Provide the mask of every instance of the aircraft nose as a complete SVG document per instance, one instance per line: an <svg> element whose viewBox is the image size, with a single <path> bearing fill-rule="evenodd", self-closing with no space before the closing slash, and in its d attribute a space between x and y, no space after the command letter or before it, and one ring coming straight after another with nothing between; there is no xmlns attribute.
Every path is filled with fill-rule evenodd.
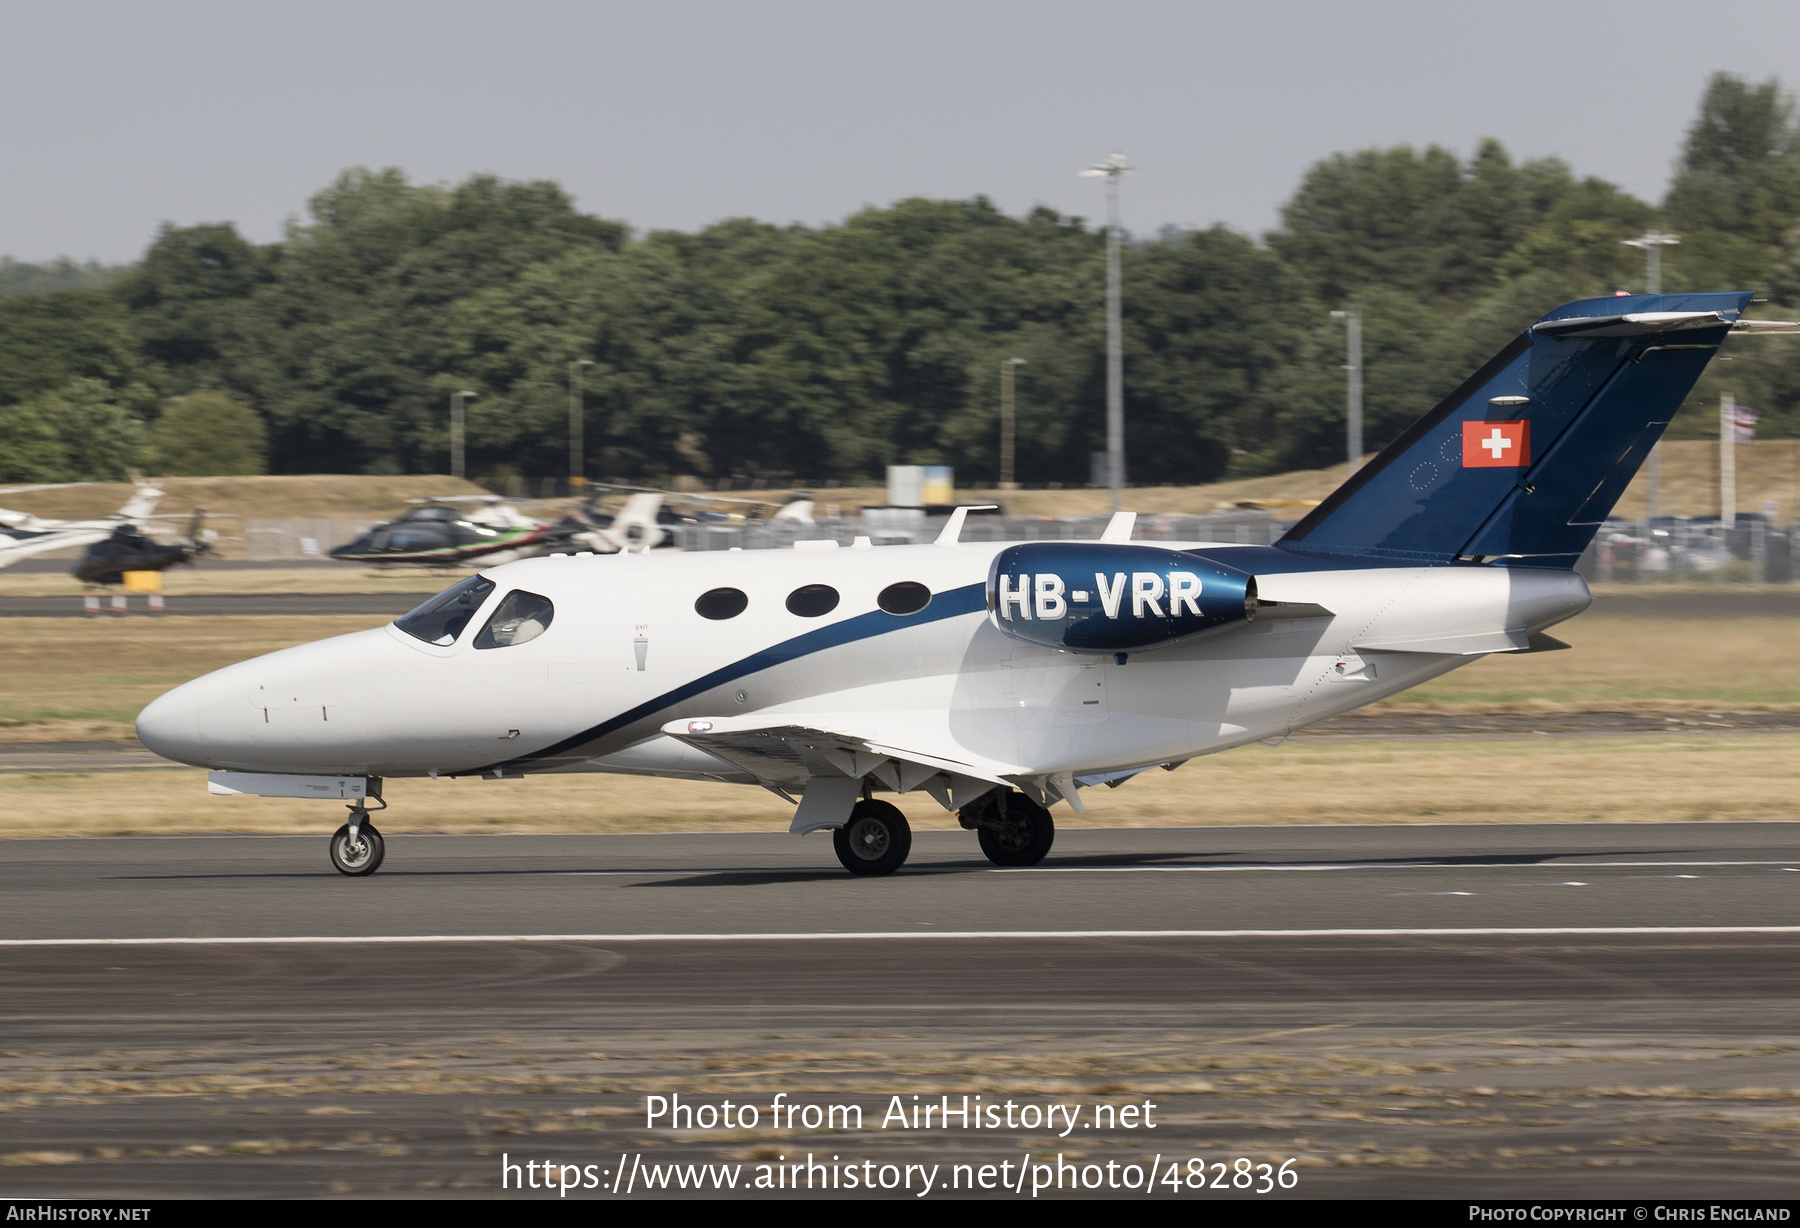
<svg viewBox="0 0 1800 1228"><path fill-rule="evenodd" d="M202 751L198 722L197 695L193 684L189 682L153 701L140 713L136 723L136 732L141 743L155 754L180 762L198 764Z"/></svg>

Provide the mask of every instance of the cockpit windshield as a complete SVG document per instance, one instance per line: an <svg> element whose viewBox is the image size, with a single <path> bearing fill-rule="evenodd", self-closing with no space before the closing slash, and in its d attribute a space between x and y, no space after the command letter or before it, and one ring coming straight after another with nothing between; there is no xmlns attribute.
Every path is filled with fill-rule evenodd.
<svg viewBox="0 0 1800 1228"><path fill-rule="evenodd" d="M475 649L500 648L522 644L538 637L547 629L553 619L553 605L548 598L520 590L508 594L473 641Z"/></svg>
<svg viewBox="0 0 1800 1228"><path fill-rule="evenodd" d="M478 575L464 580L438 594L397 620L395 624L401 630L429 644L444 646L452 645L496 586L493 581Z"/></svg>

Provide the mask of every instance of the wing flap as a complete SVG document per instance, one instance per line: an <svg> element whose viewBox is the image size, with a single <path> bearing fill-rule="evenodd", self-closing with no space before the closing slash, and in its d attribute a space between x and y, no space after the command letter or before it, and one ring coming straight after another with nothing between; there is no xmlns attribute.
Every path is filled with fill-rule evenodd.
<svg viewBox="0 0 1800 1228"><path fill-rule="evenodd" d="M661 732L724 760L755 777L759 783L792 791L804 789L808 781L822 777L859 779L867 774L902 792L925 786L935 776L961 777L991 785L1002 784L1023 769L984 760L949 756L892 744L877 733L879 717L864 722L854 714L833 714L828 723L818 717L785 714L766 718L744 717L687 718L665 724Z"/></svg>

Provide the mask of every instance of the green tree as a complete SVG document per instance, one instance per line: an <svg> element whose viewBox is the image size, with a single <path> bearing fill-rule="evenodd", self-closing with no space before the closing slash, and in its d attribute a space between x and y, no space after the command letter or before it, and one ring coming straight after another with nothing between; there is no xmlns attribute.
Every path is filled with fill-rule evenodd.
<svg viewBox="0 0 1800 1228"><path fill-rule="evenodd" d="M75 377L99 379L116 388L152 383L158 376L141 353L128 311L110 292L95 290L72 290L41 294L29 294L0 299L0 401L17 400L59 388Z"/></svg>
<svg viewBox="0 0 1800 1228"><path fill-rule="evenodd" d="M1515 167L1499 142L1487 140L1466 166L1448 151L1434 145L1421 152L1407 147L1335 155L1312 166L1282 212L1283 227L1267 237L1270 245L1325 303L1336 306L1366 289L1380 286L1434 300L1464 301L1492 284L1499 263L1527 233L1540 224L1572 186L1567 166L1550 158Z"/></svg>
<svg viewBox="0 0 1800 1228"><path fill-rule="evenodd" d="M103 266L93 261L79 263L67 257L60 257L46 265L18 261L10 256L0 256L0 298L29 293L44 293L62 290L102 288L113 281L120 271L117 267Z"/></svg>
<svg viewBox="0 0 1800 1228"><path fill-rule="evenodd" d="M76 378L54 392L40 395L29 403L36 414L56 431L61 445L62 468L68 480L116 481L125 478L127 469L138 463L148 438L142 420L118 398L113 389L96 379Z"/></svg>
<svg viewBox="0 0 1800 1228"><path fill-rule="evenodd" d="M1775 246L1800 217L1800 135L1793 126L1794 99L1773 79L1754 85L1730 73L1716 73L1709 82L1696 119L1688 131L1676 175L1664 204L1667 219L1677 231L1715 230L1764 246Z"/></svg>
<svg viewBox="0 0 1800 1228"><path fill-rule="evenodd" d="M40 404L34 401L0 404L0 482L58 482L67 478L67 459L56 424L46 417Z"/></svg>
<svg viewBox="0 0 1800 1228"><path fill-rule="evenodd" d="M259 474L265 471L267 431L262 419L250 408L216 392L203 391L172 399L150 430L156 466L166 473L184 476L218 476Z"/></svg>

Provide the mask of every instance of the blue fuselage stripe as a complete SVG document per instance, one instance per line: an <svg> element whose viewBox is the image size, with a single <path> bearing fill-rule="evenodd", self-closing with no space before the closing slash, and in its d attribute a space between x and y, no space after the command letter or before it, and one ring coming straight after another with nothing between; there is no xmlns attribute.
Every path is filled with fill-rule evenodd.
<svg viewBox="0 0 1800 1228"><path fill-rule="evenodd" d="M986 608L985 583L978 583L936 594L926 608L913 615L892 615L878 609L786 640L705 675L624 712L555 745L499 765L506 768L556 758L658 714L686 700L746 676L821 651L905 629L982 611Z"/></svg>

